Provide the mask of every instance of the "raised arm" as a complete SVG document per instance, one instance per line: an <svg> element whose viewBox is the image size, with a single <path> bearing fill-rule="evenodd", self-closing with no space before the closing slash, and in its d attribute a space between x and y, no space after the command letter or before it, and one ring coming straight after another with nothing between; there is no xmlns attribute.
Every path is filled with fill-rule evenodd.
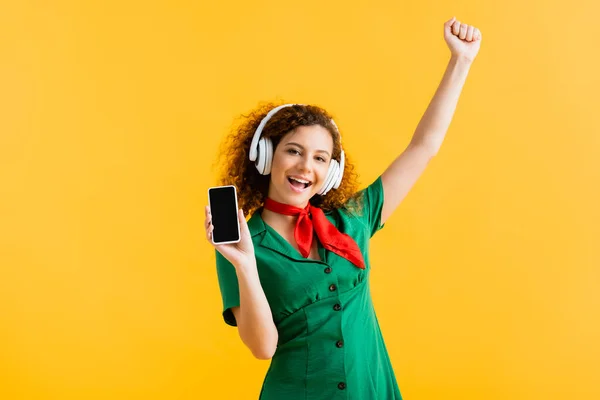
<svg viewBox="0 0 600 400"><path fill-rule="evenodd" d="M384 191L384 202L382 211L381 224L385 222L406 196L421 175L431 159L439 151L455 111L460 94L473 61L479 50L481 39L481 32L476 28L459 22L453 18L444 24L444 38L451 51L451 58L438 88L418 125L408 146L392 163L382 174L382 180Z"/></svg>

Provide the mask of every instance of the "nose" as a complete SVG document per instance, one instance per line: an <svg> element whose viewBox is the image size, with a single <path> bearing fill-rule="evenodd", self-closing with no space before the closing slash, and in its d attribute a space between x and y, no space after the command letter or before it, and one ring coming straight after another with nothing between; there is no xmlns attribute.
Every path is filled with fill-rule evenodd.
<svg viewBox="0 0 600 400"><path fill-rule="evenodd" d="M308 172L312 172L312 163L310 158L306 156L304 156L299 158L298 167L301 171Z"/></svg>

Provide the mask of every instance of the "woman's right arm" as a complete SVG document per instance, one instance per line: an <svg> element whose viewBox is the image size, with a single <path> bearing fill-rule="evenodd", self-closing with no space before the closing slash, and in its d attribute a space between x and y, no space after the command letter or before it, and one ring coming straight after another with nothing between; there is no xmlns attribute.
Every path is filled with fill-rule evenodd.
<svg viewBox="0 0 600 400"><path fill-rule="evenodd" d="M272 317L272 313L259 279L253 245L247 223L242 210L238 210L241 237L238 243L213 245L235 268L238 282L240 306L231 308L237 324L240 337L244 343L251 351L254 356L259 359L270 359L275 352L278 340L278 333ZM205 208L206 217L205 224L207 239L212 243L211 236L214 229L209 206Z"/></svg>
<svg viewBox="0 0 600 400"><path fill-rule="evenodd" d="M240 296L240 306L231 308L237 323L239 336L245 344L256 358L265 360L272 358L276 350L278 339L278 333L273 320L271 310L261 285L255 263L254 265L240 266L235 267L238 279Z"/></svg>

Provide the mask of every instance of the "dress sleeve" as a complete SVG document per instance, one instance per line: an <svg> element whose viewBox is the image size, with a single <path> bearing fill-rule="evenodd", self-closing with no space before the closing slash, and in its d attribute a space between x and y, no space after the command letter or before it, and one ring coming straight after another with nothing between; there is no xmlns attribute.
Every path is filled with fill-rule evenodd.
<svg viewBox="0 0 600 400"><path fill-rule="evenodd" d="M240 305L239 292L239 286L236 271L234 267L222 254L215 250L216 254L216 263L218 279L223 303L223 313L222 313L224 320L229 326L238 326L231 308Z"/></svg>
<svg viewBox="0 0 600 400"><path fill-rule="evenodd" d="M380 176L368 186L359 192L357 199L360 203L361 210L357 214L369 232L371 237L378 231L384 227L384 224L381 224L381 217L384 198L383 186L381 176Z"/></svg>

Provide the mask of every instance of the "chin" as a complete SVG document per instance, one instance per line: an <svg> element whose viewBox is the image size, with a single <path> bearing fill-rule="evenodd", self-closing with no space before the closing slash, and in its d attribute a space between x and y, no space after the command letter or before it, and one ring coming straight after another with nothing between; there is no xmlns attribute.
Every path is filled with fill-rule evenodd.
<svg viewBox="0 0 600 400"><path fill-rule="evenodd" d="M298 207L305 207L309 201L312 196L308 196L304 195L300 196L296 195L296 196L292 195L287 197L290 205L294 205Z"/></svg>

